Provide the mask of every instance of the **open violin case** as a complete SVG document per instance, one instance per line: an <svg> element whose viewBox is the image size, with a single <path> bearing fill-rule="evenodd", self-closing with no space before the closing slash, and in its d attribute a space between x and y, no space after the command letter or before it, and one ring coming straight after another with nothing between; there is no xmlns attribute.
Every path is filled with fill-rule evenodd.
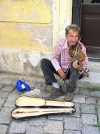
<svg viewBox="0 0 100 134"><path fill-rule="evenodd" d="M20 96L22 97L17 98L15 102L15 104L16 108L12 110L11 115L12 118L17 120L18 119L23 119L35 117L44 115L53 114L62 114L60 113L70 114L74 113L76 111L74 107L74 103L70 102L56 101L49 100L45 100L40 98L35 98L24 96Z"/></svg>

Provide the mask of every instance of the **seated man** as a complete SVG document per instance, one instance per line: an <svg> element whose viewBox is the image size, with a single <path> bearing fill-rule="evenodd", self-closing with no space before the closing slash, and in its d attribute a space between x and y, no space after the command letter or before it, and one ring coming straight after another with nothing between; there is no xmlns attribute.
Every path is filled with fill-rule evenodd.
<svg viewBox="0 0 100 134"><path fill-rule="evenodd" d="M87 54L86 53L86 49L84 45L80 42L80 43L82 46L82 51L85 55L85 59L82 63L83 66L81 66L79 65L77 60L75 61L73 61L73 58L69 55L69 51L70 47L74 46L79 40L80 36L80 29L77 25L73 24L71 24L65 28L65 38L60 40L54 48L51 61L47 59L43 58L40 62L40 66L43 72L46 84L48 85L52 85L54 90L46 96L48 100L49 99L52 99L64 94L65 94L65 96L64 100L67 101L71 101L73 98L73 93L76 88L76 84L78 79L82 78L84 75L82 68L84 68L86 71L87 72L89 71L88 60ZM62 86L62 87L58 84L56 79L54 75L55 74L56 74L61 78L64 80L67 79L69 79L68 85L67 83L66 86Z"/></svg>

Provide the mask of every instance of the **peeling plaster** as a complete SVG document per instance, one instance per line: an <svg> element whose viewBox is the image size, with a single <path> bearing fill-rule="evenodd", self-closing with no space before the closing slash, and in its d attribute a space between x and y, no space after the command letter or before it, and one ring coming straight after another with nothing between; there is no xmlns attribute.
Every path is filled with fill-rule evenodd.
<svg viewBox="0 0 100 134"><path fill-rule="evenodd" d="M41 0L47 4L45 5L47 5L51 8L53 4L53 0Z"/></svg>
<svg viewBox="0 0 100 134"><path fill-rule="evenodd" d="M37 74L41 73L40 66L40 60L43 58L51 59L52 55L52 53L53 41L57 42L56 41L58 34L60 35L64 34L63 32L66 25L67 24L69 23L70 19L70 15L69 6L67 9L68 12L66 12L66 6L69 5L70 1L54 0L33 0L33 3L32 0L7 0L9 1L3 0L5 1L2 1L0 6L2 6L0 13L1 17L1 23L0 28L4 30L0 33L1 37L1 48L5 48L2 52L0 48L0 52L1 62L0 67L0 71L4 71L16 73L29 74ZM30 8L26 7L30 6ZM63 6L65 6L64 10ZM9 50L6 48L10 48ZM10 3L12 2L13 4ZM12 10L11 8L12 5Z"/></svg>
<svg viewBox="0 0 100 134"><path fill-rule="evenodd" d="M64 23L59 30L60 39L61 38L65 36L65 29L69 23L70 19L70 15L66 16L66 18L67 18Z"/></svg>
<svg viewBox="0 0 100 134"><path fill-rule="evenodd" d="M29 52L25 52L24 55L24 63L26 63L28 61L33 67L37 67L39 63L40 59L40 52L28 51ZM27 57L27 58L26 59L26 57Z"/></svg>
<svg viewBox="0 0 100 134"><path fill-rule="evenodd" d="M35 75L39 75L40 71L40 67L39 66L41 54L40 52L28 51L29 52L24 52L23 54L24 68L24 73L26 74L30 74L30 75L34 74Z"/></svg>
<svg viewBox="0 0 100 134"><path fill-rule="evenodd" d="M39 52L35 52L33 53L29 53L29 62L34 66L32 67L37 67L39 63L40 59L40 53Z"/></svg>
<svg viewBox="0 0 100 134"><path fill-rule="evenodd" d="M54 4L53 0L41 0L45 3L47 4L45 5L48 5L50 9L51 15L52 17L53 15L53 4ZM51 21L52 23L53 18L53 16Z"/></svg>
<svg viewBox="0 0 100 134"><path fill-rule="evenodd" d="M18 73L22 73L23 72L23 68L22 59L21 51L15 50L6 50L0 49L0 51L1 55L0 53L1 61L0 66L2 67L0 67L2 71L13 72Z"/></svg>
<svg viewBox="0 0 100 134"><path fill-rule="evenodd" d="M30 24L27 24L19 25L18 24L15 26L16 30L21 30L25 32L27 32L32 35L33 39L34 40L30 40L30 45L36 45L34 44L38 43L43 46L47 48L53 47L52 46L53 42L52 31L52 26L46 27L38 26L34 27L34 26Z"/></svg>

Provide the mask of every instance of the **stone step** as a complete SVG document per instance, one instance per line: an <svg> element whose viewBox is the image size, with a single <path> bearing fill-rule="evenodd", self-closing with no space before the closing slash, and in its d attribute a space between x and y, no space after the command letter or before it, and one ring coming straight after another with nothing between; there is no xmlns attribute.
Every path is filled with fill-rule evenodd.
<svg viewBox="0 0 100 134"><path fill-rule="evenodd" d="M89 61L89 67L91 72L99 72L100 74L100 62Z"/></svg>
<svg viewBox="0 0 100 134"><path fill-rule="evenodd" d="M99 88L100 90L100 71L98 72L94 72L90 71L89 73L89 77L85 77L80 80L79 79L77 85L78 87L87 88L85 87L94 88ZM23 78L26 82L28 80L33 81L37 81L38 78L38 81L41 81L45 83L44 79L43 78L42 76L41 78L30 76L25 76L21 75L7 74L1 73L0 76L0 81L3 79L7 78L11 79L16 79L14 78L21 79L23 80ZM61 79L57 77L58 81L59 79L61 83ZM8 79L7 80L8 83Z"/></svg>
<svg viewBox="0 0 100 134"><path fill-rule="evenodd" d="M85 77L82 79L78 81L78 87L80 87L87 88L85 87L94 88L99 88L100 90L100 71L98 72L89 72L89 77Z"/></svg>

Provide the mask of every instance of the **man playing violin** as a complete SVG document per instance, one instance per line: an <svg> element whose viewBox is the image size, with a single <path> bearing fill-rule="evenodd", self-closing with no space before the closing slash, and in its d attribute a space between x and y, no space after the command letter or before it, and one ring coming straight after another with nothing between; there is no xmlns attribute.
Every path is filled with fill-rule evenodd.
<svg viewBox="0 0 100 134"><path fill-rule="evenodd" d="M89 71L88 58L86 53L86 49L84 45L80 42L78 43L80 43L82 47L81 50L83 54L84 52L85 58L83 62L81 67L77 60L73 60L69 53L70 48L76 44L79 40L80 36L80 29L77 25L73 24L71 24L65 28L65 38L59 40L57 44L54 48L51 61L45 58L43 58L40 62L40 66L43 72L46 84L48 85L52 85L53 89L53 91L49 93L46 97L46 99L53 99L61 95L65 95L64 100L65 101L70 101L72 100L74 96L74 92L76 88L77 82L77 80L83 78L84 74L83 70L84 68L87 73ZM68 83L61 86L58 84L54 74L57 74L61 79L66 80L64 79L69 79Z"/></svg>

